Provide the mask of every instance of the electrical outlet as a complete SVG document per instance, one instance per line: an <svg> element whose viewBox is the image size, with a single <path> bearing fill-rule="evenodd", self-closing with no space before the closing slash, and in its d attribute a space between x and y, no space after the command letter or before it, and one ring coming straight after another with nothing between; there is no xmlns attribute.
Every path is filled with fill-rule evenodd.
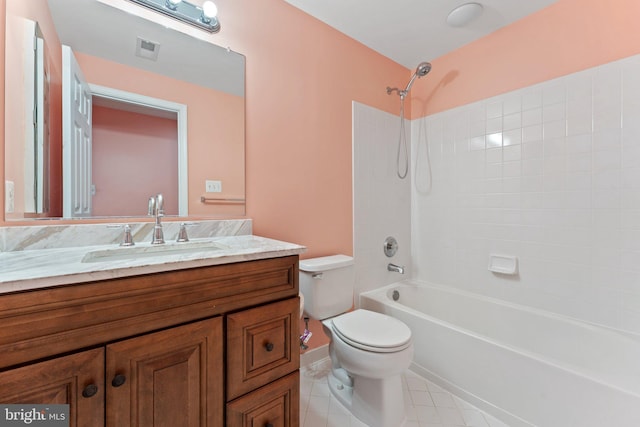
<svg viewBox="0 0 640 427"><path fill-rule="evenodd" d="M15 208L15 196L14 181L5 181L5 213L13 213Z"/></svg>
<svg viewBox="0 0 640 427"><path fill-rule="evenodd" d="M218 180L207 180L205 181L206 185L206 192L209 193L213 193L222 192L222 182Z"/></svg>

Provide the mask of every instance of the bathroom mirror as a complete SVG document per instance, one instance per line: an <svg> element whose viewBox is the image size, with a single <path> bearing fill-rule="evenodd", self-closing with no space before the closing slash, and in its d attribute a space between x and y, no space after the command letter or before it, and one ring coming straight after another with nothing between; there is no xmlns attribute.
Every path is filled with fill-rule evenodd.
<svg viewBox="0 0 640 427"><path fill-rule="evenodd" d="M166 215L223 217L244 215L245 185L244 157L245 113L244 93L245 59L243 55L117 8L102 0L6 0L5 105L5 184L8 195L5 205L5 219L10 220L92 217L146 217L148 197L163 192Z"/></svg>

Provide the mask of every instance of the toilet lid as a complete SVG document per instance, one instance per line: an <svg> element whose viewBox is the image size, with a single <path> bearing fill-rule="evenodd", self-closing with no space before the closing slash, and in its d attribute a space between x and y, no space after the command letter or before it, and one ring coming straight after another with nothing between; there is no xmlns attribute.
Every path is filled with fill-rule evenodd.
<svg viewBox="0 0 640 427"><path fill-rule="evenodd" d="M384 314L362 309L358 309L344 314L332 319L332 329L342 339L355 347L374 352L392 352L399 351L408 347L411 343L411 331L408 326L399 320Z"/></svg>

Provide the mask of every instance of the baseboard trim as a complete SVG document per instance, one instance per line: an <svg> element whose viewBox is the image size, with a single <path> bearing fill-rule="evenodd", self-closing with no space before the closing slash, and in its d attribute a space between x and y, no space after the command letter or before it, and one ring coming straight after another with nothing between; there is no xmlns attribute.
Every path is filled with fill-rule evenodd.
<svg viewBox="0 0 640 427"><path fill-rule="evenodd" d="M319 361L328 357L329 356L328 349L328 344L326 344L321 346L307 351L300 356L300 367L307 367Z"/></svg>

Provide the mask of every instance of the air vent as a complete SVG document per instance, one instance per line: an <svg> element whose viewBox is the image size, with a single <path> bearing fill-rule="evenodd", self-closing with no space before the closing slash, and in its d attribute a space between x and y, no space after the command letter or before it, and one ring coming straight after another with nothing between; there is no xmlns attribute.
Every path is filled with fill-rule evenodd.
<svg viewBox="0 0 640 427"><path fill-rule="evenodd" d="M152 41L137 37L136 46L136 56L154 61L157 61L158 53L160 48L160 44Z"/></svg>

